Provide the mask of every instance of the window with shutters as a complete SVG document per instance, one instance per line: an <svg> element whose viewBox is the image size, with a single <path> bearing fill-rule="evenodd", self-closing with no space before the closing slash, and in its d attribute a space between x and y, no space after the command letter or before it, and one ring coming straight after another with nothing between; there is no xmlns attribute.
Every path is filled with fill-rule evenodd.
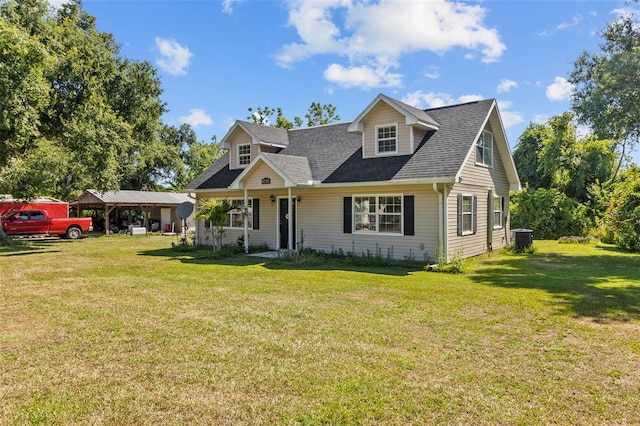
<svg viewBox="0 0 640 426"><path fill-rule="evenodd" d="M473 233L473 196L462 195L462 207L461 211L462 217L462 234L464 235Z"/></svg>
<svg viewBox="0 0 640 426"><path fill-rule="evenodd" d="M370 195L366 196L353 196L353 214L354 232L359 233L371 233L402 234L403 210L403 197L400 195Z"/></svg>

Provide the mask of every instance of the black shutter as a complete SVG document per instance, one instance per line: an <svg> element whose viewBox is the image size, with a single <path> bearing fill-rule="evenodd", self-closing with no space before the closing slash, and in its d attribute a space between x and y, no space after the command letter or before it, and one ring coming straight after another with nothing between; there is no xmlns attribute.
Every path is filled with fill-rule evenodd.
<svg viewBox="0 0 640 426"><path fill-rule="evenodd" d="M472 225L473 229L473 234L476 234L477 230L477 196L474 195L472 199L472 207L473 221Z"/></svg>
<svg viewBox="0 0 640 426"><path fill-rule="evenodd" d="M254 198L252 202L252 206L253 214L252 220L253 228L251 229L258 230L259 228L260 220L259 210L260 204L260 200Z"/></svg>
<svg viewBox="0 0 640 426"><path fill-rule="evenodd" d="M404 219L404 235L415 235L414 222L414 196L404 196L404 213L403 211Z"/></svg>
<svg viewBox="0 0 640 426"><path fill-rule="evenodd" d="M352 197L344 197L343 220L343 233L352 233Z"/></svg>
<svg viewBox="0 0 640 426"><path fill-rule="evenodd" d="M462 211L463 198L462 194L458 194L457 199L457 235L460 236L463 234Z"/></svg>

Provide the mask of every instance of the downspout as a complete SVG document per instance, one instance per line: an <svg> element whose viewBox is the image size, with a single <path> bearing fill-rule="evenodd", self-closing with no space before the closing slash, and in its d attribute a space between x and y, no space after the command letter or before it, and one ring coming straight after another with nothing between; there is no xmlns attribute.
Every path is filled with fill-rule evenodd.
<svg viewBox="0 0 640 426"><path fill-rule="evenodd" d="M244 210L243 214L244 220L244 250L247 255L249 252L249 245L248 222L248 191L246 187L245 186L244 193Z"/></svg>

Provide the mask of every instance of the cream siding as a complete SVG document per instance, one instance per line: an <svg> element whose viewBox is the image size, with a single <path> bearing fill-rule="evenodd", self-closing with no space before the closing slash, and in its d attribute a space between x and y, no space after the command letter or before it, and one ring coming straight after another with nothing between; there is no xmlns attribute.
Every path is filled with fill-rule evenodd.
<svg viewBox="0 0 640 426"><path fill-rule="evenodd" d="M474 144L460 175L462 179L461 183L456 183L448 197L448 215L449 219L448 242L448 255L460 254L464 257L479 255L489 250L488 237L487 233L492 232L492 239L491 248L495 250L509 244L509 184L500 153L496 146L496 134L494 134L493 167L488 167L481 165L476 165L476 149ZM457 236L457 198L458 194L469 195L475 195L477 199L477 220L476 233L472 235ZM488 194L491 189L493 196L500 196L505 197L505 225L499 229L488 229L489 221L489 209L493 210L493 200L489 203Z"/></svg>
<svg viewBox="0 0 640 426"><path fill-rule="evenodd" d="M245 188L252 190L269 189L281 188L284 187L284 179L277 174L273 169L263 162L255 166L244 179ZM262 184L262 178L269 178L272 182L269 184Z"/></svg>
<svg viewBox="0 0 640 426"><path fill-rule="evenodd" d="M295 239L298 248L310 248L327 252L338 251L360 255L377 255L399 259L411 258L417 261L434 260L438 243L438 198L431 186L421 185L406 185L393 187L321 188L298 190L294 188L293 197L300 197L300 201L297 205L297 213ZM414 195L414 219L415 235L348 234L343 232L343 198L358 195L386 195L384 194ZM260 198L260 230L249 230L249 241L251 245L264 244L271 248L277 248L279 230L277 217L278 203L271 203L269 197L273 194L276 198L288 196L286 188L272 191L248 191L249 198ZM211 235L205 231L201 220L198 226L198 243L212 245ZM243 232L243 229L227 229L224 238L225 244L234 243ZM223 193L216 193L214 198L242 198L243 191L231 191ZM207 194L199 194L199 198L207 198Z"/></svg>
<svg viewBox="0 0 640 426"><path fill-rule="evenodd" d="M252 144L252 140L251 136L242 130L237 129L232 136L230 142L229 156L229 161L230 169L238 169L238 149L238 145L251 144L251 152L252 160L257 154L257 148Z"/></svg>
<svg viewBox="0 0 640 426"><path fill-rule="evenodd" d="M276 247L274 238L276 226L277 203L271 203L270 199L271 191L249 191L249 198L260 200L259 215L259 229L249 229L249 241L251 245L265 245L272 249ZM220 200L225 199L244 199L244 191L224 191L226 192L204 193L198 193L198 200L208 198L212 198ZM205 228L203 220L197 220L196 239L197 244L206 245L212 245L213 241L211 233ZM226 228L223 240L223 244L233 244L237 242L238 238L244 234L244 229L240 228Z"/></svg>
<svg viewBox="0 0 640 426"><path fill-rule="evenodd" d="M380 126L398 124L397 133L397 142L398 154L379 154L382 155L404 155L411 154L410 127L405 124L405 116L386 104L381 102L372 110L362 122L364 126L364 141L363 145L364 149L363 154L364 158L374 157L378 156L376 153L376 126Z"/></svg>

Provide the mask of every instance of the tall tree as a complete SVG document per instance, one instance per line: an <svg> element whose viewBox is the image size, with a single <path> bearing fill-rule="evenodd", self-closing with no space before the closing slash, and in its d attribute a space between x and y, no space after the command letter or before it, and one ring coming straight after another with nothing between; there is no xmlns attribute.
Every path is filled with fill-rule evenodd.
<svg viewBox="0 0 640 426"><path fill-rule="evenodd" d="M134 62L120 57L119 47L111 35L97 30L94 17L84 11L80 0L74 0L53 11L46 0L6 0L0 4L0 145L0 191L25 198L41 195L50 195L67 199L75 196L88 187L107 190L127 187L142 189L156 187L160 168L164 167L168 149L160 139L161 121L164 105L160 100L161 88L156 72L148 62Z"/></svg>
<svg viewBox="0 0 640 426"><path fill-rule="evenodd" d="M604 40L598 53L583 52L576 61L569 80L576 87L572 96L572 106L580 121L589 125L594 131L598 138L616 140L620 159L618 163L619 168L629 148L633 148L640 138L640 26L633 15L626 15L619 20L606 26L600 35Z"/></svg>
<svg viewBox="0 0 640 426"><path fill-rule="evenodd" d="M278 128L289 129L302 127L304 120L298 116L295 116L292 121L286 118L283 113L282 108L272 108L265 106L264 108L260 108L255 109L251 107L247 108L250 114L247 119L255 123L263 125L267 125ZM336 107L331 104L327 104L323 105L313 101L304 117L307 119L307 126L309 127L327 124L340 120L340 116L336 114Z"/></svg>

